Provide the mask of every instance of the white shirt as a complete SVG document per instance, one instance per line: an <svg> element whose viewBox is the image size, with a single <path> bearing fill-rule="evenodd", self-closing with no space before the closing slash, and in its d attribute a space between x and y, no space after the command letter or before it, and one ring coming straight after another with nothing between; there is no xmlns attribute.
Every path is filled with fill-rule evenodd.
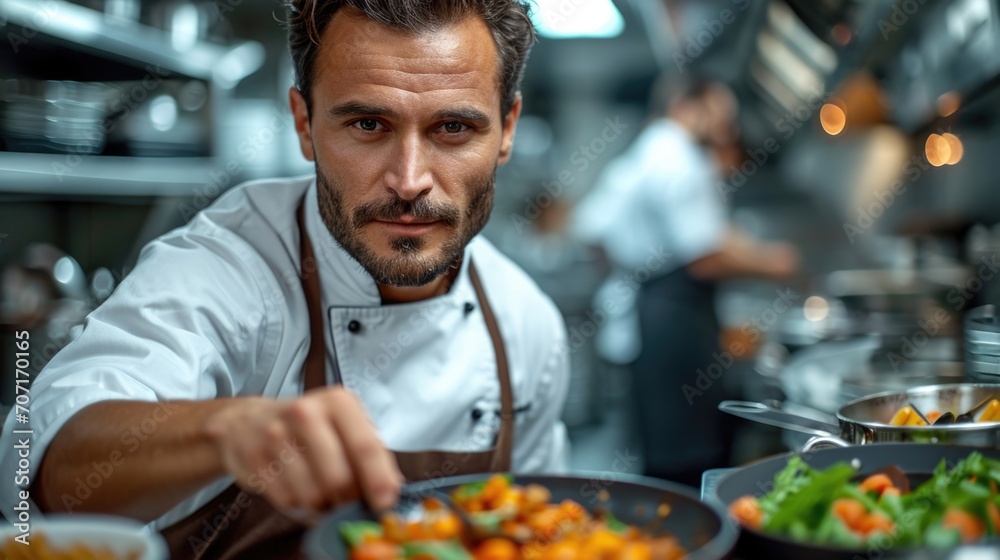
<svg viewBox="0 0 1000 560"><path fill-rule="evenodd" d="M575 235L585 242L603 246L615 267L615 271L596 294L595 309L609 309L609 320L601 330L596 341L598 352L613 363L627 364L636 358L640 350L635 299L639 283L671 272L717 250L727 226L725 204L715 187L716 174L713 162L685 129L670 120L658 119L648 125L625 153L608 164L592 190L574 213L572 228Z"/></svg>
<svg viewBox="0 0 1000 560"><path fill-rule="evenodd" d="M260 181L234 188L186 225L151 242L143 249L138 263L109 300L87 318L82 335L54 357L31 386L31 426L17 425L9 414L1 437L3 473L16 471L12 429L32 428L32 481L47 445L67 420L87 405L110 399L157 401L256 395L288 398L301 393L310 322L300 281L299 237L295 211L302 195L306 193L306 224L318 262L326 320L328 379L333 358L339 361L345 386L358 394L386 446L397 451L425 450L474 451L490 449L500 423L493 413L474 421L472 410L500 410L500 391L494 350L466 269L471 258L475 262L505 343L516 411L513 462L515 472L564 471L569 447L560 415L569 382L566 335L562 316L531 279L480 236L469 243L460 273L448 294L420 302L383 306L375 281L336 243L319 215L314 178ZM166 527L196 510L233 482L228 476L206 487L151 524L153 530ZM0 484L0 507L11 520L17 487ZM144 443L126 432L119 448L125 459ZM161 411L140 429L149 432L170 416ZM357 333L347 330L352 320L361 323Z"/></svg>

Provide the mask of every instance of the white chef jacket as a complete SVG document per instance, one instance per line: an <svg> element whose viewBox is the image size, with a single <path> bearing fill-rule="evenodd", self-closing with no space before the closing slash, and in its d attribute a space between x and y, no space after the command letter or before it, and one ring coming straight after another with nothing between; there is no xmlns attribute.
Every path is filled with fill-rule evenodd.
<svg viewBox="0 0 1000 560"><path fill-rule="evenodd" d="M707 153L685 129L671 120L662 118L650 122L625 153L607 165L594 187L574 213L572 227L574 234L583 241L604 247L616 269L596 294L595 309L612 309L596 340L598 352L612 363L628 364L638 356L640 349L638 315L635 306L637 281L663 276L717 250L728 226L724 201L715 187L716 173L714 163Z"/></svg>
<svg viewBox="0 0 1000 560"><path fill-rule="evenodd" d="M345 386L358 394L386 446L399 452L424 450L477 451L489 449L499 428L500 393L495 354L467 271L470 258L475 261L506 346L516 414L512 469L516 472L557 472L565 469L569 443L560 416L569 380L565 326L557 309L528 276L479 236L468 245L460 274L447 294L419 302L384 306L375 282L332 237L319 215L314 177L298 179L257 181L234 188L184 226L151 242L142 250L138 263L109 300L87 318L82 335L56 355L38 376L32 388L30 426L16 424L9 414L0 441L3 471L12 475L17 464L12 429L33 428L32 471L54 436L68 419L89 404L110 399L157 401L257 395L288 398L302 393L304 363L309 347L309 317L299 277L300 259L296 209L306 194L306 224L318 262L326 324L327 381L333 359L338 360ZM191 514L233 482L228 476L199 491L150 525L159 530ZM0 506L11 520L17 487L0 484ZM143 442L124 433L120 450L126 460ZM141 428L148 432L170 417L161 411Z"/></svg>

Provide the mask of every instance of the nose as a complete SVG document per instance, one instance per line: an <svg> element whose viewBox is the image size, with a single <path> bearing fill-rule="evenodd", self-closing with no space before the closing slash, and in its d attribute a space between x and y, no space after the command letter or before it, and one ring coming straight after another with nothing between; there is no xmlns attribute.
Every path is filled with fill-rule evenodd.
<svg viewBox="0 0 1000 560"><path fill-rule="evenodd" d="M406 201L411 201L430 192L433 186L433 179L429 163L428 147L424 146L419 134L410 134L400 138L384 178L385 186L396 193L400 198Z"/></svg>

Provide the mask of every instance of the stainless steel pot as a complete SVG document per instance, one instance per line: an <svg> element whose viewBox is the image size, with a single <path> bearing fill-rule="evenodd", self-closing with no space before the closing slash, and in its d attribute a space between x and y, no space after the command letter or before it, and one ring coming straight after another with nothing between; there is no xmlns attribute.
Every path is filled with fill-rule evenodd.
<svg viewBox="0 0 1000 560"><path fill-rule="evenodd" d="M836 416L826 421L798 415L764 403L733 401L723 401L719 406L720 410L742 418L782 428L828 438L839 438L851 444L866 444L880 442L946 443L981 447L1000 448L1000 422L973 423L927 426L894 426L889 424L893 415L904 406L912 405L925 413L935 410L942 412L950 411L957 415L965 412L991 397L1000 398L1000 384L978 384L964 383L918 387L902 392L883 392L856 399L841 407Z"/></svg>

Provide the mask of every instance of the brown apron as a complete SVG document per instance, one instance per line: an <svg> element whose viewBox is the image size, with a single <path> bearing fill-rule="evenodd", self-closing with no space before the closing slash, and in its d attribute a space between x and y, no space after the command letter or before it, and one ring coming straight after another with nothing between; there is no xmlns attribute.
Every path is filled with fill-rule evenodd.
<svg viewBox="0 0 1000 560"><path fill-rule="evenodd" d="M267 558L276 560L302 558L301 542L306 526L277 512L262 495L242 489L233 484L211 501L189 516L161 531L168 543L172 559L222 559L227 560ZM483 452L394 452L401 471L409 482L424 480L435 476L509 471L513 445L513 399L505 350L495 317L486 297L474 263L470 261L469 272L495 352L501 392L501 424L494 448ZM303 203L298 210L302 282L309 312L311 341L304 368L304 387L306 391L325 386L325 354L323 313L320 301L320 281L313 250L305 225ZM334 383L339 385L342 379L339 368L334 359L333 373Z"/></svg>

